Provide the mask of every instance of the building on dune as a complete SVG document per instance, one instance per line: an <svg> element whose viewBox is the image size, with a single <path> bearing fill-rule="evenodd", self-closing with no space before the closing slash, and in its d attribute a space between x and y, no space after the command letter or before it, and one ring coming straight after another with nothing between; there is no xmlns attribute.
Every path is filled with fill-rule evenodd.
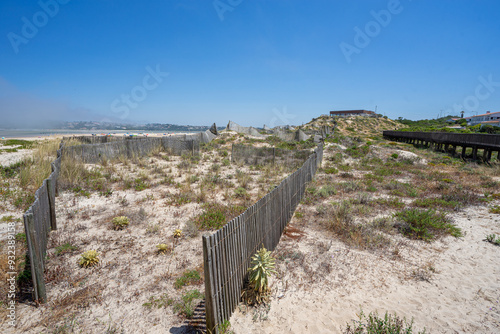
<svg viewBox="0 0 500 334"><path fill-rule="evenodd" d="M466 117L463 118L467 121L467 125L471 126L479 124L489 125L496 126L500 126L500 112L496 112L490 113L492 112L488 111L484 114Z"/></svg>
<svg viewBox="0 0 500 334"><path fill-rule="evenodd" d="M330 111L330 116L336 116L343 117L356 116L375 117L376 117L376 113L372 111L364 110L341 110L339 111Z"/></svg>

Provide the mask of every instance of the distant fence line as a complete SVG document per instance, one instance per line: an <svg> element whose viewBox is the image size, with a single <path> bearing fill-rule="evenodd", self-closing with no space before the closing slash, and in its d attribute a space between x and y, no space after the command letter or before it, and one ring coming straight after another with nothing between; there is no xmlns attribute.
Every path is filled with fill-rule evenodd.
<svg viewBox="0 0 500 334"><path fill-rule="evenodd" d="M483 159L488 162L491 158L492 152L497 152L497 159L500 159L500 135L490 134L465 134L457 133L435 132L421 132L399 131L383 131L383 136L388 139L410 143L434 148L438 150L455 154L457 146L462 147L461 157L465 159L467 147L472 148L473 159L477 161L478 155L478 149L483 149Z"/></svg>
<svg viewBox="0 0 500 334"><path fill-rule="evenodd" d="M231 156L232 162L241 163L252 165L279 164L286 164L289 166L300 166L308 159L311 154L311 150L290 150L271 147L256 147L248 145L238 144L232 144Z"/></svg>
<svg viewBox="0 0 500 334"><path fill-rule="evenodd" d="M162 150L174 155L181 155L187 153L191 153L195 154L199 153L200 143L207 143L213 140L216 136L208 130L204 132L192 134L182 134L159 137L111 137L105 136L99 138L107 138L105 139L99 139L93 136L65 137L64 140L75 139L82 142L91 142L87 144L65 147L63 154L70 157L89 163L96 163L104 159L116 159L120 157L131 158L145 156Z"/></svg>
<svg viewBox="0 0 500 334"><path fill-rule="evenodd" d="M218 333L218 326L230 317L240 301L242 289L252 257L262 245L272 251L277 246L284 229L291 218L305 191L306 183L310 182L321 164L323 153L323 144L319 145L300 168L285 179L278 186L239 216L230 221L222 228L211 235L202 237L203 243L205 286L205 300L207 329L213 332Z"/></svg>
<svg viewBox="0 0 500 334"><path fill-rule="evenodd" d="M47 300L44 276L45 261L49 231L57 229L55 209L55 198L57 190L57 180L60 171L63 145L62 142L57 152L57 159L51 164L52 172L48 178L44 180L42 186L35 192L35 201L23 215L25 232L27 241L28 254L30 261L32 279L34 290L34 296L36 300L42 303Z"/></svg>
<svg viewBox="0 0 500 334"><path fill-rule="evenodd" d="M97 136L64 137L57 154L56 160L51 164L52 172L48 178L44 180L42 186L35 192L35 200L23 216L34 291L34 299L42 304L47 301L46 290L44 276L45 261L49 231L57 229L55 207L55 198L57 190L57 181L61 167L61 160L63 155L73 158L77 158L87 162L94 163L104 159L118 158L121 154L127 157L142 156L147 155L157 150L165 149L173 154L179 153L199 151L200 142L208 142L217 137L208 131L203 133L177 135L157 138L153 137L149 138ZM71 139L76 140L86 144L67 147L63 144Z"/></svg>

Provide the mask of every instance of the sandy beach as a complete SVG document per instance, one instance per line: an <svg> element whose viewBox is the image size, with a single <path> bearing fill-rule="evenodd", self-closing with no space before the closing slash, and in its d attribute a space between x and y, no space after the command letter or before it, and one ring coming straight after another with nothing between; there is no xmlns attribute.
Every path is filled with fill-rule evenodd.
<svg viewBox="0 0 500 334"><path fill-rule="evenodd" d="M284 238L278 247L277 253L287 248L298 249L305 255L305 261L311 266L318 262L324 263L328 270L312 269L309 276L301 272L300 264L288 266L286 272L279 272L283 276L273 282L273 299L264 320L255 320L255 311L240 307L231 319L232 328L238 333L340 333L352 319L356 319L359 312L397 313L401 317L414 320L415 328L421 330L425 327L428 333L497 333L500 328L500 266L496 265L500 254L500 249L484 241L485 235L500 232L500 220L498 215L489 214L486 206L477 206L453 215L455 222L467 235L459 239L448 237L432 244L405 241L406 245L397 259L349 248L317 231L308 224L301 224L305 235L300 241ZM318 252L319 245L327 245L322 254ZM298 279L292 277L296 271Z"/></svg>
<svg viewBox="0 0 500 334"><path fill-rule="evenodd" d="M381 204L398 199L402 205L411 206L415 199L401 194L386 185L415 185L422 197L435 196L424 191L450 191L443 182L429 181L428 186L422 186L425 175L447 177L453 182L466 181L462 174L457 174L452 164L433 169L432 163L445 160L441 154L412 148L408 145L388 145L382 141L370 149L369 155L391 163L391 155L397 152L399 159L411 159L411 167L374 183L362 183L376 170L363 169L358 158L345 154L350 143L326 144L323 165L309 189L321 189L331 184L336 190L327 196L307 198L300 205L273 255L277 260L278 275L271 277L271 303L255 308L240 304L229 321L234 333L343 333L347 325L361 312L396 313L399 317L414 320L414 329L435 333L494 333L500 331L500 247L485 241L485 236L494 233L500 236L500 216L489 211L500 202L496 199L450 211L448 216L463 232L463 237L444 236L432 242L407 239L390 226L381 233L385 244L366 248L342 242L325 224L331 203L352 200L353 217L357 223L370 225L377 218L391 216L396 209ZM172 308L181 296L194 290L204 293L203 279L195 280L178 289L174 283L187 272L195 271L203 278L203 265L200 236L192 222L205 210L205 201L246 207L265 194L270 184L278 182L291 172L286 169L264 169L226 163L233 141L243 142L244 138L228 132L214 147L202 152L199 162L191 162L185 158L159 155L133 161L109 162L105 165L86 165L87 170L99 171L94 182L100 182L109 194L89 188L90 181L81 180L82 190L75 193L73 184L64 186L57 200L58 231L52 232L49 243L46 278L49 303L37 307L29 301L17 303L18 327L14 330L4 321L0 326L4 333L30 333L66 331L101 333L107 330L128 333L189 333L203 328L199 320L186 318ZM77 265L81 252L94 248L101 254L101 265L91 269L81 268ZM466 182L490 182L497 189L497 167L484 167ZM131 226L121 231L112 230L110 223L112 218L121 215L130 216ZM21 216L22 212L7 203L0 216ZM156 245L160 243L171 245L173 250L166 255L157 255ZM196 300L192 306L200 318L204 317L202 300ZM337 174L325 173L335 160L336 167L348 170ZM174 229L183 230L183 237L176 243L172 236ZM6 164L17 159L4 152L0 156ZM241 197L234 190L242 186L247 194ZM378 187L378 192L367 193L368 185ZM467 170L480 169L474 165L466 165ZM22 223L17 221L17 230L22 233ZM67 244L72 246L66 251L59 248ZM262 147L268 143L253 143ZM340 152L345 156L337 161Z"/></svg>

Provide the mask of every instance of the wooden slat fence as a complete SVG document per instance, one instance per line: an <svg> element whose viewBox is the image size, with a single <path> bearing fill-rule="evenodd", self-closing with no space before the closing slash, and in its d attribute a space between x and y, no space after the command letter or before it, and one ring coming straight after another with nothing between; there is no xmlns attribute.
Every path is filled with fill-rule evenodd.
<svg viewBox="0 0 500 334"><path fill-rule="evenodd" d="M229 319L236 307L240 301L242 288L247 275L247 269L250 265L251 258L262 245L269 250L274 250L278 243L285 227L290 220L305 191L306 184L311 181L321 163L324 145L320 144L299 169L285 179L269 193L239 216L230 221L222 228L211 235L202 237L203 245L205 284L205 300L207 329L214 333L218 332L218 325Z"/></svg>
<svg viewBox="0 0 500 334"><path fill-rule="evenodd" d="M44 278L44 271L47 243L49 232L57 228L55 210L55 197L57 190L57 179L59 174L61 163L61 157L62 143L57 153L57 159L51 164L52 172L48 178L44 180L42 186L35 192L35 201L24 214L24 224L28 250L28 254L30 261L35 300L42 303L47 300Z"/></svg>
<svg viewBox="0 0 500 334"><path fill-rule="evenodd" d="M95 163L99 162L103 159L111 160L121 157L130 158L147 156L155 152L166 151L174 155L181 155L187 153L199 153L201 143L207 143L213 140L216 136L208 131L191 134L182 134L160 137L121 137L95 136L64 137L63 140L67 140L71 139L81 141L83 145L78 145L65 147L63 154L72 158L80 160L87 163Z"/></svg>
<svg viewBox="0 0 500 334"><path fill-rule="evenodd" d="M270 147L255 147L250 145L238 144L232 144L231 157L232 162L254 165L279 164L283 164L289 166L300 166L308 159L311 154L311 150L293 150Z"/></svg>

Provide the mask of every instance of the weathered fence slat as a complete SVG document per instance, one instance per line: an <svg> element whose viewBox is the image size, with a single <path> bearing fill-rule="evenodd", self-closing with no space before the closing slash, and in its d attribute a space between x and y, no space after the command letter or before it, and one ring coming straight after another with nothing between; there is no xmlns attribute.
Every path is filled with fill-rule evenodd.
<svg viewBox="0 0 500 334"><path fill-rule="evenodd" d="M206 317L207 321L211 321L212 322L207 322L207 328L214 328L215 324L213 321L216 317L214 313L216 309L213 304L213 281L212 262L212 258L210 255L211 250L210 237L204 236L202 237L203 244L204 271L204 274L210 278L205 281L205 307L207 316Z"/></svg>
<svg viewBox="0 0 500 334"><path fill-rule="evenodd" d="M28 253L30 260L31 271L33 280L34 291L35 299L36 300L42 303L46 301L46 292L45 283L43 279L43 258L40 258L40 254L38 250L40 248L39 243L40 241L37 235L35 225L35 220L32 212L30 208L24 215L24 223L27 241L28 245L32 245L28 249Z"/></svg>

